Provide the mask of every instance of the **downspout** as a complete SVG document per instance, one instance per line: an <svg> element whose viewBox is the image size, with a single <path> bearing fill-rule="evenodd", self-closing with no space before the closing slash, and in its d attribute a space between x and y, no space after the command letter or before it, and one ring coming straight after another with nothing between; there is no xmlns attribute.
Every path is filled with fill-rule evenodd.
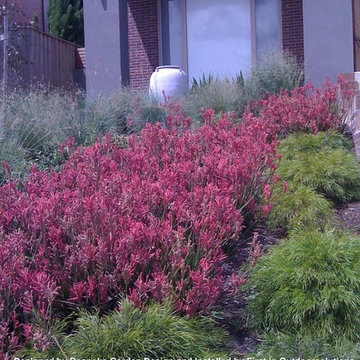
<svg viewBox="0 0 360 360"><path fill-rule="evenodd" d="M48 25L47 4L47 0L42 0L42 12L43 28L43 32L47 33L48 31Z"/></svg>
<svg viewBox="0 0 360 360"><path fill-rule="evenodd" d="M119 18L120 26L120 53L121 65L120 63L121 69L121 79L122 85L128 86L130 85L129 62L129 51L128 28L128 0L119 0L119 12L120 20Z"/></svg>

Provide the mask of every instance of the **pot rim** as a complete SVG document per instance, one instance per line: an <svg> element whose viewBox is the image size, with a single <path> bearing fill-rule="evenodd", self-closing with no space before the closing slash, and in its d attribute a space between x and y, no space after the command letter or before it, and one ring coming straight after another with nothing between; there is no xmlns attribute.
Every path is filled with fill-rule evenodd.
<svg viewBox="0 0 360 360"><path fill-rule="evenodd" d="M154 70L158 71L156 70L167 69L176 69L181 70L181 67L176 65L165 65L161 66L156 67L156 69Z"/></svg>

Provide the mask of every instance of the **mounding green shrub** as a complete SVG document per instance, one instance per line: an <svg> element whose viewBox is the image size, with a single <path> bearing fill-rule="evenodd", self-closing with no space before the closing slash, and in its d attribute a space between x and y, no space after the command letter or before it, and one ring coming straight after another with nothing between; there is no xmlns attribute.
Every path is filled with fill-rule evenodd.
<svg viewBox="0 0 360 360"><path fill-rule="evenodd" d="M310 186L318 192L323 194L328 198L337 202L348 202L360 198L360 166L357 162L355 157L345 149L341 148L335 149L328 148L314 153L308 153L298 154L297 158L293 160L283 160L279 167L278 171L283 180L291 182L295 184Z"/></svg>
<svg viewBox="0 0 360 360"><path fill-rule="evenodd" d="M272 358L277 360L286 358L291 359L360 359L360 346L356 343L343 338L340 333L331 344L324 339L317 336L316 334L308 335L302 333L292 334L287 334L271 331L261 336L261 341L258 346L255 353L245 355L245 357L264 359Z"/></svg>
<svg viewBox="0 0 360 360"><path fill-rule="evenodd" d="M144 311L135 307L126 300L122 302L120 311L113 311L101 318L96 314L81 312L75 323L77 331L59 340L58 350L55 343L52 348L47 350L47 355L65 357L88 358L124 358L142 359L149 357L157 359L164 358L172 359L196 357L200 358L217 357L227 358L227 353L219 349L227 336L224 330L216 326L214 321L209 318L194 318L182 317L173 313L171 304L167 302L160 304L153 303ZM22 355L31 356L46 355L35 350L24 350Z"/></svg>
<svg viewBox="0 0 360 360"><path fill-rule="evenodd" d="M282 186L276 185L276 186L270 200L273 207L268 217L268 224L273 228L283 228L287 230L302 226L308 228L323 228L333 218L333 211L331 202L326 199L323 195L316 192L310 187L303 185L294 185L291 181L288 185L286 192L284 192Z"/></svg>
<svg viewBox="0 0 360 360"><path fill-rule="evenodd" d="M340 132L334 130L330 130L325 132L320 132L315 135L314 134L300 133L295 133L282 140L278 150L283 155L283 159L290 160L296 159L304 154L302 153L312 154L324 149L324 148L335 149L344 148L350 150L352 146L349 140L344 137Z"/></svg>
<svg viewBox="0 0 360 360"><path fill-rule="evenodd" d="M345 338L352 340L360 340L360 238L349 233L328 229L323 232L305 229L291 232L289 239L281 242L272 248L269 253L260 258L250 275L247 286L248 296L248 309L250 316L250 322L255 329L264 329L268 331L279 331L290 334L304 333L316 335L330 341L337 335L341 334Z"/></svg>
<svg viewBox="0 0 360 360"><path fill-rule="evenodd" d="M296 187L302 185L311 187L316 191L337 202L346 202L360 198L360 167L355 158L349 151L352 145L339 131L330 130L326 132L320 132L315 135L303 133L296 133L289 136L285 139L281 141L278 151L282 154L282 161L278 169L279 173L285 181L291 182L293 191L295 191ZM282 199L287 202L292 200L283 195ZM302 193L305 196L303 189L296 194ZM313 203L318 202L314 196ZM308 197L310 202L310 193Z"/></svg>

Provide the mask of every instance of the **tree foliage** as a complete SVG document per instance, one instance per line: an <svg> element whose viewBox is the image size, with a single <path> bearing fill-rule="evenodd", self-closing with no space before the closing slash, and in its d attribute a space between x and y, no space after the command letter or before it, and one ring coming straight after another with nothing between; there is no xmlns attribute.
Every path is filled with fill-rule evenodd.
<svg viewBox="0 0 360 360"><path fill-rule="evenodd" d="M61 38L75 43L82 46L84 45L84 34L83 11L83 0L50 0L49 5L49 21L50 33L53 35Z"/></svg>

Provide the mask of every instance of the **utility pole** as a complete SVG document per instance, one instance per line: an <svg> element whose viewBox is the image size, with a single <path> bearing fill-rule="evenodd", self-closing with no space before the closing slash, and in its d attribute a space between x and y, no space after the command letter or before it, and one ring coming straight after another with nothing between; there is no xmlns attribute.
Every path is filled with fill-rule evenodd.
<svg viewBox="0 0 360 360"><path fill-rule="evenodd" d="M3 81L4 91L6 91L6 88L8 84L8 41L9 37L8 20L8 14L5 5L3 5L2 9L4 33L0 35L0 42L2 39L3 43Z"/></svg>
<svg viewBox="0 0 360 360"><path fill-rule="evenodd" d="M3 34L0 34L0 41L3 41L3 92L2 107L0 115L0 142L2 141L4 134L4 110L6 91L8 83L8 41L9 37L8 20L8 12L4 4L1 9L1 14L3 18L3 26L4 30Z"/></svg>

